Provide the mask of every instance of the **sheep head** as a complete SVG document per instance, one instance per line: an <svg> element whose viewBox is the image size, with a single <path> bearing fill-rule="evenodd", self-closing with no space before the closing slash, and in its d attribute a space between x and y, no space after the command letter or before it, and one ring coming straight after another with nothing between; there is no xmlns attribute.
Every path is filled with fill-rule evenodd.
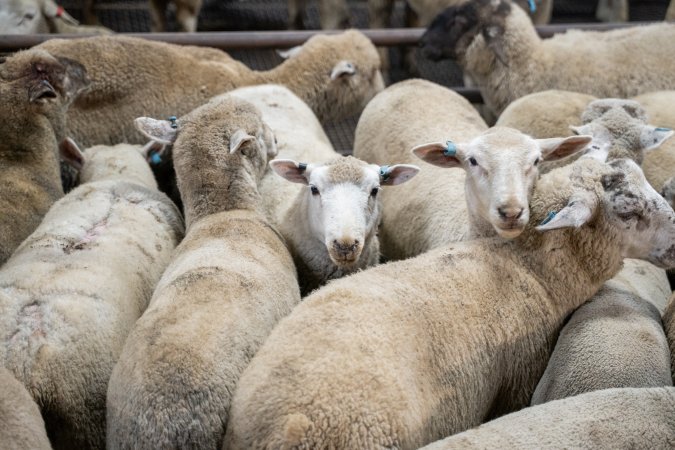
<svg viewBox="0 0 675 450"><path fill-rule="evenodd" d="M378 198L378 193L381 186L390 186L404 183L413 177L419 170L416 166L408 165L378 166L366 163L354 157L341 157L323 164L305 164L290 160L272 160L269 165L276 173L289 181L303 184L308 187L305 193L307 209L307 216L312 234L306 239L315 239L324 243L329 256L336 266L347 269L358 265L360 256L364 248L376 233L381 215L381 205Z"/></svg>
<svg viewBox="0 0 675 450"><path fill-rule="evenodd" d="M574 136L567 138L534 139L516 130L504 127L493 127L470 141L464 143L442 142L423 144L411 149L415 155L427 162L443 168L461 167L466 171L466 187L467 203L473 217L479 217L490 224L496 233L502 237L510 239L517 236L523 231L529 220L529 201L538 173L538 164L544 160L550 161L566 157L583 149L591 142L591 136Z"/></svg>

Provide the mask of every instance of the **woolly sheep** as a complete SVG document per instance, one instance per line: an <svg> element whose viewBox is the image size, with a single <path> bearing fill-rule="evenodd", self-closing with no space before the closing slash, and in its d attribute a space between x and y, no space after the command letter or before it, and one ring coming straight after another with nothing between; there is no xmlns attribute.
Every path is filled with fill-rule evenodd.
<svg viewBox="0 0 675 450"><path fill-rule="evenodd" d="M263 177L260 188L264 206L271 221L285 238L296 265L301 291L304 295L330 279L337 278L375 264L379 262L379 243L376 233L381 219L380 188L404 183L420 170L413 165L389 165L385 167L369 164L352 157L344 157L335 152L318 120L308 106L285 87L274 84L236 89L229 94L251 102L262 112L263 119L271 128L275 135L279 151L277 158L269 163L273 170Z"/></svg>
<svg viewBox="0 0 675 450"><path fill-rule="evenodd" d="M620 448L624 449L637 448L667 449L675 447L675 388L658 387L635 389L631 388L602 390L548 403L543 405L527 408L426 446L419 450L484 449L490 448L509 449L521 449Z"/></svg>
<svg viewBox="0 0 675 450"><path fill-rule="evenodd" d="M36 404L24 386L4 367L0 366L0 441L4 450L52 450L46 433L44 421Z"/></svg>
<svg viewBox="0 0 675 450"><path fill-rule="evenodd" d="M182 220L176 208L167 197L153 189L154 178L138 148L124 146L114 149L117 162L109 168L117 176L110 178L104 171L87 169L88 164L108 163L108 158L97 158L98 148L86 150L83 184L53 205L38 228L29 236L0 270L0 333L5 341L0 347L0 360L29 390L40 407L54 448L105 448L105 400L108 380L127 335L147 305L153 290L183 232ZM118 173L121 165L145 166L144 185L135 177L127 179L124 172ZM102 177L87 179L89 173Z"/></svg>
<svg viewBox="0 0 675 450"><path fill-rule="evenodd" d="M623 257L644 258L661 267L675 266L675 213L645 181L639 166L627 159L604 164L589 157L540 177L532 199L530 224L514 241L492 238L451 244L412 259L387 264L332 282L306 298L271 334L240 379L233 399L224 448L402 448L416 448L526 405L545 366L553 342L565 318L620 270Z"/></svg>
<svg viewBox="0 0 675 450"><path fill-rule="evenodd" d="M83 158L71 140L66 139L65 114L74 97L90 83L81 64L65 58L55 58L43 51L25 51L13 55L0 65L0 96L4 105L0 109L0 208L2 215L0 222L0 265L6 261L17 246L36 228L51 205L63 195L59 170L59 153L73 164L79 166Z"/></svg>
<svg viewBox="0 0 675 450"><path fill-rule="evenodd" d="M90 90L73 104L68 113L68 128L76 141L85 146L123 142L142 144L146 142L133 125L133 120L140 116L164 117L180 116L205 103L213 96L241 86L274 82L285 85L306 102L322 121L342 118L361 111L369 99L383 87L379 58L375 46L362 34L354 29L337 35L317 35L312 37L285 62L268 71L254 71L225 53L215 49L180 46L137 38L118 36L104 36L70 40L52 39L37 46L57 56L66 56L80 61L88 70L93 82Z"/></svg>
<svg viewBox="0 0 675 450"><path fill-rule="evenodd" d="M108 448L215 448L221 445L228 416L230 398L240 374L272 328L301 299L293 261L281 237L265 218L257 186L267 166L268 159L275 155L274 137L254 106L237 98L228 96L212 101L176 121L177 129L171 128L171 122L141 118L136 123L160 141L176 142L173 148L178 182L186 213L187 233L155 291L148 310L138 321L113 372L108 393Z"/></svg>
<svg viewBox="0 0 675 450"><path fill-rule="evenodd" d="M589 95L567 91L549 90L527 95L515 101L507 107L497 121L497 125L516 128L534 137L540 138L569 135L573 132L591 134L601 140L611 139L610 159L627 156L641 164L646 177L655 189L660 190L666 181L675 171L675 140L669 140L673 133L665 127L675 128L675 116L670 107L675 101L675 91L659 91L638 96L631 100L613 99L597 99ZM539 169L543 172L549 170L551 164L545 164ZM658 126L648 125L648 120Z"/></svg>
<svg viewBox="0 0 675 450"><path fill-rule="evenodd" d="M105 27L97 26L89 26L81 25L61 7L52 0L4 0L0 5L0 34L35 34L39 33L80 34L109 34L113 32Z"/></svg>
<svg viewBox="0 0 675 450"><path fill-rule="evenodd" d="M427 166L408 184L390 192L382 191L383 215L380 240L383 255L388 259L401 259L414 256L441 245L471 237L500 235L513 238L521 231L528 218L527 198L537 175L536 160L562 157L585 146L591 139L580 136L575 139L533 140L513 130L502 128L490 129L466 100L449 89L424 80L408 80L390 86L372 100L361 115L355 132L354 155L370 163L385 164L391 161L411 164L420 160L409 151L416 146L416 153L441 168ZM446 156L442 154L449 139L454 143L457 156ZM448 167L460 167L465 170L447 170ZM439 144L422 144L439 140Z"/></svg>
<svg viewBox="0 0 675 450"><path fill-rule="evenodd" d="M671 75L675 70L675 61L667 57L673 51L672 46L675 41L675 25L665 23L601 32L573 30L542 40L538 35L527 15L521 8L517 8L508 0L474 0L457 7L447 9L434 20L421 39L425 54L432 59L454 58L479 87L486 105L499 115L509 103L529 93L551 88L571 90L601 97L628 97L655 90L675 88L675 81Z"/></svg>
<svg viewBox="0 0 675 450"><path fill-rule="evenodd" d="M671 367L673 379L675 380L675 292L673 292L668 305L662 317L663 323L671 353Z"/></svg>

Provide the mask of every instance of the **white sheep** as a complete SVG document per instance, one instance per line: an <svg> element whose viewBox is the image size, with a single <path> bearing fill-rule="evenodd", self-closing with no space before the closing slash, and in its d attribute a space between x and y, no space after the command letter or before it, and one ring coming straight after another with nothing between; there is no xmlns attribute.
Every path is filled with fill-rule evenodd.
<svg viewBox="0 0 675 450"><path fill-rule="evenodd" d="M237 89L228 94L250 101L262 112L263 120L270 126L276 137L279 154L270 164L274 172L268 172L262 179L260 189L264 205L270 219L285 238L297 268L301 291L304 295L329 280L343 276L379 262L379 243L376 233L381 219L380 188L404 183L420 170L414 165L394 165L392 160L382 167L364 162L352 157L344 157L335 151L316 117L308 106L287 88L277 85L264 85Z"/></svg>
<svg viewBox="0 0 675 450"><path fill-rule="evenodd" d="M438 246L472 237L498 234L504 237L515 237L528 221L528 197L538 173L536 166L541 159L556 159L582 149L591 139L586 138L534 140L518 132L504 128L488 129L476 111L465 99L449 89L425 80L408 80L390 86L372 100L361 115L355 132L354 155L370 163L385 164L389 161L413 163L421 158L441 168L427 166L410 182L392 192L382 191L383 223L380 232L382 254L389 259L401 259L417 255ZM450 140L454 154L446 149ZM417 157L409 151L414 147ZM424 142L439 141L425 146Z"/></svg>
<svg viewBox="0 0 675 450"><path fill-rule="evenodd" d="M112 150L94 148L86 150L82 184L53 205L38 228L29 236L0 270L0 333L3 337L0 353L0 360L29 390L41 409L53 445L57 448L105 448L105 402L108 380L127 335L148 304L154 288L183 232L182 220L178 211L168 198L154 189L154 178L139 149L124 145ZM146 183L140 183L137 177L128 178L118 170L121 165L144 166ZM116 163L110 166L112 177L100 170L88 171L88 164L108 164L109 158L99 152L116 154ZM87 174L102 175L101 180L86 178Z"/></svg>
<svg viewBox="0 0 675 450"><path fill-rule="evenodd" d="M222 443L232 393L239 376L274 325L301 300L293 262L282 238L265 218L257 186L276 150L273 135L254 106L235 97L225 96L200 107L175 122L175 129L170 121L139 118L136 123L144 132L163 142L172 143L178 184L185 208L187 233L154 292L149 308L138 321L111 376L108 394L108 448L217 448Z"/></svg>
<svg viewBox="0 0 675 450"><path fill-rule="evenodd" d="M658 193L646 183L641 170L632 160L619 160L605 165L589 157L540 177L530 203L531 215L529 226L514 240L491 238L450 244L412 259L381 265L339 280L335 280L306 298L286 319L279 323L241 377L232 403L224 448L416 448L526 405L544 368L555 338L565 318L619 271L624 257L643 258L662 267L675 267L675 213Z"/></svg>
<svg viewBox="0 0 675 450"><path fill-rule="evenodd" d="M573 30L541 40L524 10L512 5L510 0L474 0L455 8L448 8L434 20L421 39L425 54L432 59L454 58L479 87L486 105L499 115L509 103L527 94L551 88L575 91L602 97L629 97L656 90L675 88L675 81L671 75L675 70L675 61L668 57L675 49L675 24L663 23L602 32Z"/></svg>
<svg viewBox="0 0 675 450"><path fill-rule="evenodd" d="M35 34L39 33L78 34L109 34L113 31L101 26L90 26L82 25L53 0L4 0L0 5L0 34Z"/></svg>
<svg viewBox="0 0 675 450"><path fill-rule="evenodd" d="M522 410L494 420L475 428L427 445L419 450L486 449L522 449L619 448L623 449L638 448L666 449L675 447L675 388L667 387L610 389L588 393Z"/></svg>
<svg viewBox="0 0 675 450"><path fill-rule="evenodd" d="M218 49L177 45L124 36L101 36L77 39L51 39L34 48L49 51L53 55L77 60L86 67L92 80L91 86L68 111L68 128L72 137L81 145L114 144L121 142L143 144L147 141L133 126L134 119L141 116L163 117L180 116L205 103L212 97L238 87L272 82L285 85L306 102L322 121L341 119L361 111L369 99L384 87L377 50L366 36L355 29L335 35L315 35L293 52L291 57L273 69L266 71L255 71Z"/></svg>
<svg viewBox="0 0 675 450"><path fill-rule="evenodd" d="M51 446L46 433L45 424L38 407L33 399L24 386L4 367L0 366L0 441L4 450L51 450Z"/></svg>
<svg viewBox="0 0 675 450"><path fill-rule="evenodd" d="M0 208L3 212L0 221L0 265L6 261L19 244L34 231L51 205L64 194L59 171L59 155L78 167L82 164L82 156L72 141L66 138L66 110L75 97L88 86L89 80L82 65L65 58L55 58L43 51L25 51L16 53L0 65L0 96L2 103L0 110L0 200Z"/></svg>

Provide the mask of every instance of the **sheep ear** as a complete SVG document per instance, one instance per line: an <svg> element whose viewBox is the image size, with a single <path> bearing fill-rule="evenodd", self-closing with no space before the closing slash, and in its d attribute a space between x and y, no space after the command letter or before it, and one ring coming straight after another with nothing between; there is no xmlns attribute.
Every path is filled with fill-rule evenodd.
<svg viewBox="0 0 675 450"><path fill-rule="evenodd" d="M152 165L156 165L162 162L162 158L166 152L170 144L165 144L152 140L151 140L139 150L142 156Z"/></svg>
<svg viewBox="0 0 675 450"><path fill-rule="evenodd" d="M277 50L277 54L284 59L290 59L296 57L302 50L303 46L301 44L300 46L296 46L286 50Z"/></svg>
<svg viewBox="0 0 675 450"><path fill-rule="evenodd" d="M62 20L67 23L76 26L80 23L75 19L63 9L63 7L58 6L54 1L50 0L44 0L42 3L42 12L45 17L53 23L57 20Z"/></svg>
<svg viewBox="0 0 675 450"><path fill-rule="evenodd" d="M428 163L444 168L461 167L462 163L457 154L462 152L458 145L449 141L445 143L438 142L419 145L415 147L411 150L416 156Z"/></svg>
<svg viewBox="0 0 675 450"><path fill-rule="evenodd" d="M330 80L335 80L343 76L350 76L356 74L356 69L353 63L345 60L340 61L334 66L330 75Z"/></svg>
<svg viewBox="0 0 675 450"><path fill-rule="evenodd" d="M234 154L238 150L245 144L257 140L254 136L249 135L247 132L242 129L238 129L230 136L229 150L230 154Z"/></svg>
<svg viewBox="0 0 675 450"><path fill-rule="evenodd" d="M539 231L548 231L563 228L578 228L585 224L592 218L595 207L582 200L577 199L571 201L561 210L557 213L551 212L547 218L535 229Z"/></svg>
<svg viewBox="0 0 675 450"><path fill-rule="evenodd" d="M413 178L420 170L418 166L406 164L399 164L391 166L382 166L379 168L380 178L380 185L386 186L390 186L402 184Z"/></svg>
<svg viewBox="0 0 675 450"><path fill-rule="evenodd" d="M35 58L32 64L31 76L35 77L39 81L30 92L29 100L32 102L47 95L49 97L57 97L57 92L62 95L66 102L70 102L83 90L89 86L90 82L83 65L76 61L66 58L55 58L50 55L44 54Z"/></svg>
<svg viewBox="0 0 675 450"><path fill-rule="evenodd" d="M560 159L569 156L582 150L593 140L593 137L589 135L580 135L561 138L536 139L540 147L542 154L544 160L549 161Z"/></svg>
<svg viewBox="0 0 675 450"><path fill-rule="evenodd" d="M307 173L307 164L297 162L292 160L284 159L277 159L269 162L270 166L275 173L289 181L306 185L308 184Z"/></svg>
<svg viewBox="0 0 675 450"><path fill-rule="evenodd" d="M483 34L487 47L494 53L496 57L503 65L507 67L509 66L504 44L504 27L497 25L490 25L483 30Z"/></svg>
<svg viewBox="0 0 675 450"><path fill-rule="evenodd" d="M59 145L59 153L61 158L67 163L76 169L81 170L83 165L85 161L85 157L79 147L75 142L75 141L68 137L66 137Z"/></svg>
<svg viewBox="0 0 675 450"><path fill-rule="evenodd" d="M162 120L158 120L146 117L140 117L134 120L136 128L148 138L163 144L173 144L176 140L178 125L178 121Z"/></svg>
<svg viewBox="0 0 675 450"><path fill-rule="evenodd" d="M640 141L643 151L649 151L657 148L674 134L673 130L669 128L657 127L649 125L645 125L642 130L640 136Z"/></svg>

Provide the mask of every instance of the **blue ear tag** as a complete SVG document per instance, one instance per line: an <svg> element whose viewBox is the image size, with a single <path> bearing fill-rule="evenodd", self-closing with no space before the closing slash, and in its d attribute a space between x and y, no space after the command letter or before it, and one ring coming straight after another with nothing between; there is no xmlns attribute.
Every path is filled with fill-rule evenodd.
<svg viewBox="0 0 675 450"><path fill-rule="evenodd" d="M150 156L150 163L154 165L157 165L161 163L162 162L161 155L158 153L152 153Z"/></svg>
<svg viewBox="0 0 675 450"><path fill-rule="evenodd" d="M379 173L382 180L382 181L386 181L389 178L390 174L390 168L388 165L384 165L380 167L380 169Z"/></svg>
<svg viewBox="0 0 675 450"><path fill-rule="evenodd" d="M671 131L671 129L670 128L662 127L659 127L655 128L655 131L664 132Z"/></svg>
<svg viewBox="0 0 675 450"><path fill-rule="evenodd" d="M455 144L451 141L447 141L446 143L446 147L443 152L444 155L449 157L457 155L456 154L456 148Z"/></svg>
<svg viewBox="0 0 675 450"><path fill-rule="evenodd" d="M529 8L530 8L530 12L532 13L536 12L536 5L535 0L528 0Z"/></svg>
<svg viewBox="0 0 675 450"><path fill-rule="evenodd" d="M177 118L176 116L171 116L167 119L171 122L171 128L176 129L177 127L177 122L176 124Z"/></svg>
<svg viewBox="0 0 675 450"><path fill-rule="evenodd" d="M557 213L553 211L550 211L547 215L547 216L540 224L540 225L544 225L548 223L555 217Z"/></svg>

